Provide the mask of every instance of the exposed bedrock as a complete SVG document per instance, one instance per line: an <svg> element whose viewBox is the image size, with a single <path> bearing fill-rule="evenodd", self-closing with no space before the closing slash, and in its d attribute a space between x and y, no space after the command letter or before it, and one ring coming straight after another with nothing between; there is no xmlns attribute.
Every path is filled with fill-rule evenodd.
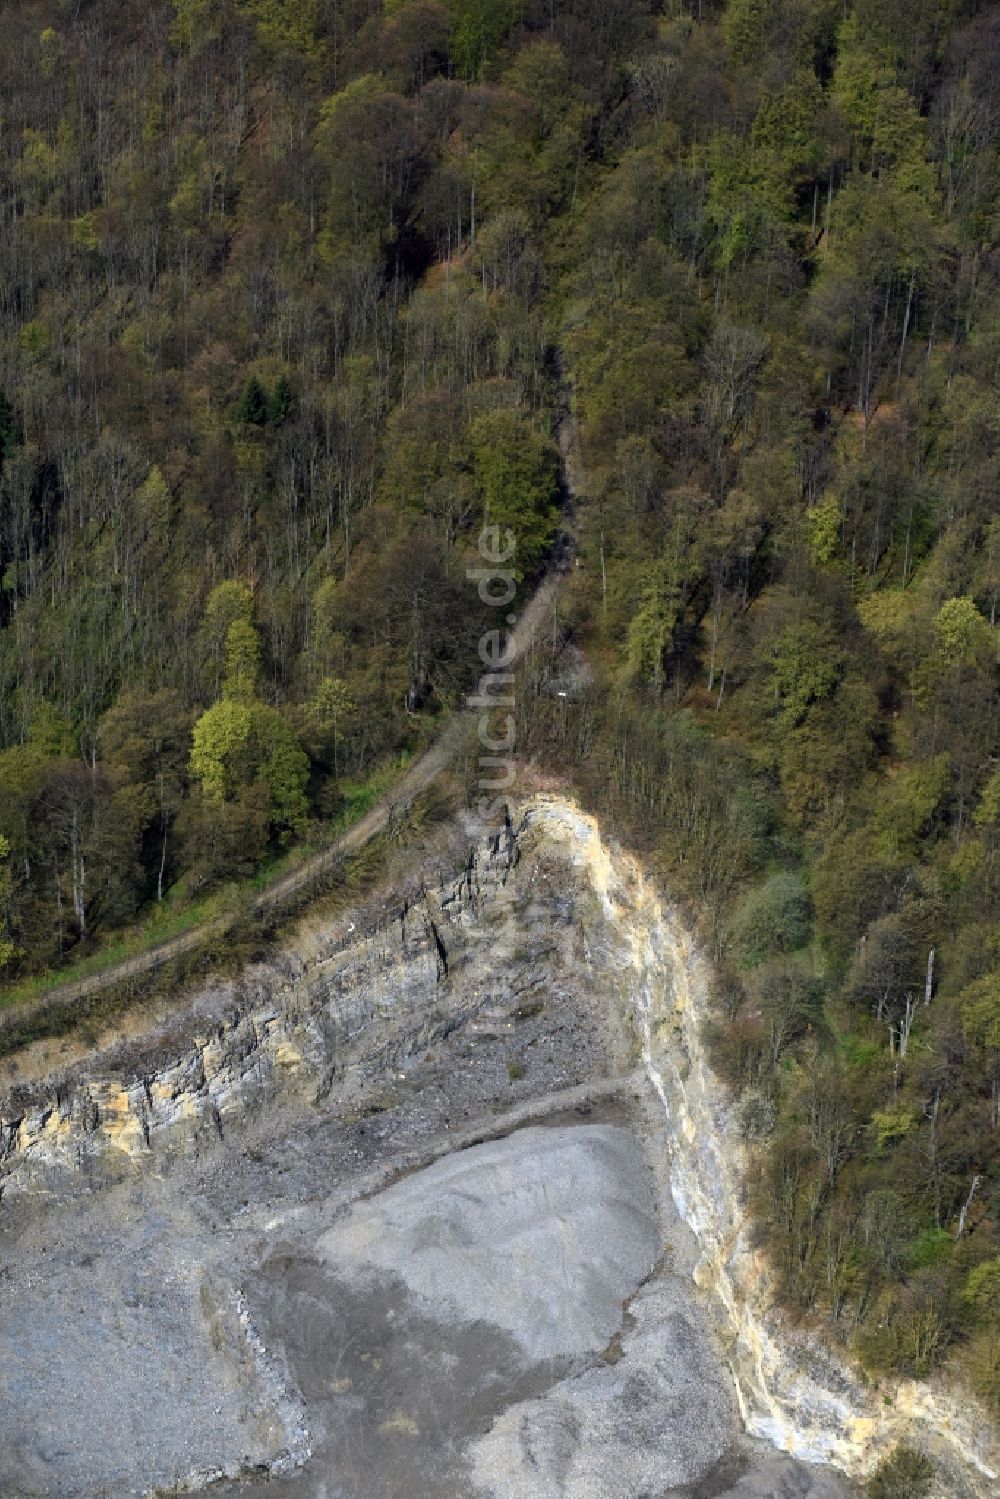
<svg viewBox="0 0 1000 1499"><path fill-rule="evenodd" d="M274 1099L300 1095L313 1100L341 1084L352 1067L362 1063L372 1072L389 1071L416 1048L446 1035L498 999L507 1005L541 976L527 960L512 983L494 979L479 958L479 945L498 942L513 918L503 889L519 854L513 831L503 832L470 851L460 875L439 873L436 883L421 883L399 902L366 910L356 921L309 933L277 962L251 968L238 983L227 983L201 993L179 1022L169 1022L144 1040L96 1058L93 1063L0 1105L0 1191L7 1197L25 1188L69 1186L89 1177L92 1184L120 1174L127 1160L197 1154ZM466 970L467 982L448 982L448 948L454 948L453 964Z"/></svg>
<svg viewBox="0 0 1000 1499"><path fill-rule="evenodd" d="M0 1495L99 1496L192 1491L292 1493L326 1499L637 1499L847 1495L849 1483L901 1438L926 1443L939 1463L948 1497L994 1493L995 1456L987 1426L940 1387L899 1386L890 1408L771 1307L766 1267L750 1245L741 1186L748 1169L727 1103L701 1052L708 974L688 933L631 860L605 845L594 822L562 798L535 797L500 834L456 841L404 889L333 925L313 918L285 957L208 991L145 1035L0 1103Z"/></svg>

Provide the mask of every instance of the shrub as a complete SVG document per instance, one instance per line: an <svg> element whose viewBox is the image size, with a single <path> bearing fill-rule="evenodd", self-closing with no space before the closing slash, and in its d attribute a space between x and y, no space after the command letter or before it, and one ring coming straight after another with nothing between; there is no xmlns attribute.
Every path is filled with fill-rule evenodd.
<svg viewBox="0 0 1000 1499"><path fill-rule="evenodd" d="M773 876L762 885L750 891L735 911L730 928L731 936L747 966L756 967L770 957L794 951L804 946L810 939L812 908L809 892L796 874L783 872Z"/></svg>
<svg viewBox="0 0 1000 1499"><path fill-rule="evenodd" d="M910 1245L907 1256L910 1270L916 1270L936 1266L949 1257L953 1247L953 1239L946 1230L928 1226Z"/></svg>
<svg viewBox="0 0 1000 1499"><path fill-rule="evenodd" d="M867 1499L924 1499L930 1492L934 1476L934 1466L925 1454L901 1444L891 1455L880 1464L866 1485Z"/></svg>
<svg viewBox="0 0 1000 1499"><path fill-rule="evenodd" d="M969 1346L965 1362L969 1380L976 1393L995 1414L1000 1413L1000 1328L990 1326L976 1333Z"/></svg>
<svg viewBox="0 0 1000 1499"><path fill-rule="evenodd" d="M777 1120L777 1107L775 1101L771 1096L756 1089L749 1089L741 1100L738 1112L738 1123L741 1136L744 1140L751 1142L768 1137L773 1133Z"/></svg>
<svg viewBox="0 0 1000 1499"><path fill-rule="evenodd" d="M870 1316L859 1330L857 1337L858 1352L870 1366L921 1379L926 1377L945 1358L958 1330L958 1318L946 1271L938 1266L918 1270L900 1287L887 1288L875 1315ZM904 1255L911 1251L907 1244Z"/></svg>
<svg viewBox="0 0 1000 1499"><path fill-rule="evenodd" d="M963 1294L963 1299L969 1307L973 1309L978 1319L987 1321L994 1326L1000 1326L1000 1255L980 1263L969 1272Z"/></svg>

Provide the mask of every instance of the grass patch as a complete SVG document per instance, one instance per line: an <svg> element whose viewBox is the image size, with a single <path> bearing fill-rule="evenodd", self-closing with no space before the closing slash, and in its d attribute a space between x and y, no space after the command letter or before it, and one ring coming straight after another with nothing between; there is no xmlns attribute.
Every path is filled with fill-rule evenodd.
<svg viewBox="0 0 1000 1499"><path fill-rule="evenodd" d="M862 1036L841 1031L837 1036L838 1048L847 1066L862 1077L877 1073L883 1064L885 1056L885 1048L877 1041L867 1039Z"/></svg>
<svg viewBox="0 0 1000 1499"><path fill-rule="evenodd" d="M24 978L0 993L0 1007L5 1008L40 996L53 989L91 977L130 958L142 955L164 943L223 916L238 898L240 886L227 885L188 905L172 910L167 899L133 926L117 933L90 953L57 970L47 970Z"/></svg>
<svg viewBox="0 0 1000 1499"><path fill-rule="evenodd" d="M343 782L341 788L344 798L344 805L333 824L335 831L345 831L369 812L392 787L409 765L411 756L405 755L394 764L380 768L364 780Z"/></svg>

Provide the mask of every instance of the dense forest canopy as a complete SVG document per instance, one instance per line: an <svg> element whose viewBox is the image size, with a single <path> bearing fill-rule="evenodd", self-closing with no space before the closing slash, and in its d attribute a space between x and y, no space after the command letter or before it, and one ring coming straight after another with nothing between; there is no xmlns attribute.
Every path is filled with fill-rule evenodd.
<svg viewBox="0 0 1000 1499"><path fill-rule="evenodd" d="M924 1375L947 1359L1000 1406L1000 753L997 664L1000 581L1000 10L971 0L708 0L696 6L635 0L163 0L51 2L7 7L2 68L0 255L0 958L9 977L71 957L142 910L250 872L338 810L345 782L415 744L474 677L481 606L465 575L484 516L516 530L527 580L543 565L558 502L554 421L572 398L588 468L578 557L551 636L526 665L518 696L519 748L565 774L649 856L704 925L721 973L714 1046L761 1162L758 1219L788 1304L850 1345L870 1368Z"/></svg>

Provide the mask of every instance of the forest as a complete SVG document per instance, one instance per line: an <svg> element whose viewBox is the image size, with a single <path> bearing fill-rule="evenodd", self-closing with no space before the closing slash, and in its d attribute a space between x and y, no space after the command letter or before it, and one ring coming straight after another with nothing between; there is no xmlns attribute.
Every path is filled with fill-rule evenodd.
<svg viewBox="0 0 1000 1499"><path fill-rule="evenodd" d="M422 745L474 681L483 608L465 576L484 518L514 531L523 580L540 573L559 523L558 420L573 409L588 473L577 511L580 547L551 631L523 667L517 698L519 751L564 778L652 864L700 926L720 974L711 1043L761 1167L753 1207L788 1309L848 1348L872 1377L952 1369L1000 1411L1000 730L997 669L1000 590L1000 11L971 0L400 0L38 0L5 9L0 128L0 960L7 985L76 960L159 907L179 911L225 882L256 877L339 815L352 788Z"/></svg>

